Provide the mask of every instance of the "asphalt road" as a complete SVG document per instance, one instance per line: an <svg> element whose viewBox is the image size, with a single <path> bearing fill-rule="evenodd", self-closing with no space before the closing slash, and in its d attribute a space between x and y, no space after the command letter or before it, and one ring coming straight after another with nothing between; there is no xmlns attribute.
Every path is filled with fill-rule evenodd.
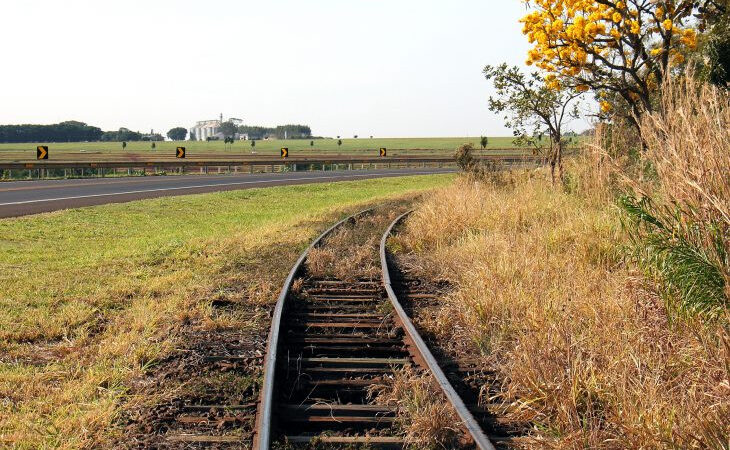
<svg viewBox="0 0 730 450"><path fill-rule="evenodd" d="M384 170L307 172L294 172L267 174L248 174L140 177L53 180L4 182L0 183L0 218L13 217L78 207L125 202L141 199L275 186L367 179L411 175L422 175L454 172L453 169L390 169Z"/></svg>

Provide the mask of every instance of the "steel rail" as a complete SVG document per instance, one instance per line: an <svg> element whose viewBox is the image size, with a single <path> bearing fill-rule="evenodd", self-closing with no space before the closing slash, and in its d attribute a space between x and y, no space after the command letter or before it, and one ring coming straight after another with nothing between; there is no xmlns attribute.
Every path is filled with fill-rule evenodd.
<svg viewBox="0 0 730 450"><path fill-rule="evenodd" d="M281 321L286 301L289 296L294 279L300 271L310 251L320 245L323 240L336 229L342 225L372 211L372 209L366 209L343 219L332 226L315 239L302 253L286 279L277 301L272 319L272 325L270 331L264 365L264 378L261 393L261 398L257 418L255 439L253 448L260 450L269 450L271 445L272 414L273 410L276 366L281 326Z"/></svg>
<svg viewBox="0 0 730 450"><path fill-rule="evenodd" d="M380 244L380 254L382 273L384 286L388 296L408 337L414 345L420 361L426 365L436 380L449 401L457 412L465 427L479 449L484 450L495 450L495 448L451 384L426 344L423 340L399 301L392 287L386 256L386 244L395 226L413 211L409 211L400 216L393 221L383 235Z"/></svg>

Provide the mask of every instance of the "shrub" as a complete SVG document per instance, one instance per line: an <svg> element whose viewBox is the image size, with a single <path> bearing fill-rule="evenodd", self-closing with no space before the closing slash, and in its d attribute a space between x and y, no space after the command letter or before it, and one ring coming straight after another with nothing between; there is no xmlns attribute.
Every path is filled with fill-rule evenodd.
<svg viewBox="0 0 730 450"><path fill-rule="evenodd" d="M466 143L457 148L454 156L458 166L463 173L470 179L482 181L489 181L496 184L506 184L506 179L503 172L501 164L495 161L486 161L482 162L473 156L474 148L472 144Z"/></svg>

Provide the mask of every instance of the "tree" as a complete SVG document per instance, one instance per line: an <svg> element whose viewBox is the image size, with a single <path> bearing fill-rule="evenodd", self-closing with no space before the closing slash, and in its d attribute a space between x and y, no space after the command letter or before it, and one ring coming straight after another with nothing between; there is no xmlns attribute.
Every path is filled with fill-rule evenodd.
<svg viewBox="0 0 730 450"><path fill-rule="evenodd" d="M112 131L104 132L101 136L101 140L109 142L120 141L139 141L143 140L143 136L141 133L129 130L130 129L122 127L117 131Z"/></svg>
<svg viewBox="0 0 730 450"><path fill-rule="evenodd" d="M233 137L234 137L238 129L237 125L230 121L226 121L228 122L223 122L220 126L220 131L224 136L224 138Z"/></svg>
<svg viewBox="0 0 730 450"><path fill-rule="evenodd" d="M303 125L291 124L286 125L282 125L278 126L273 130L273 134L280 139L284 138L291 139L302 139L311 137L311 130L309 126Z"/></svg>
<svg viewBox="0 0 730 450"><path fill-rule="evenodd" d="M480 143L483 150L484 149L487 147L488 143L488 139L486 136L482 136L480 139Z"/></svg>
<svg viewBox="0 0 730 450"><path fill-rule="evenodd" d="M535 10L520 20L524 25L523 31L534 46L529 52L527 63L533 64L547 72L546 83L555 90L563 86L581 91L594 90L600 101L602 115L609 115L617 102L622 102L625 115L637 127L637 117L646 111L650 112L663 80L673 68L684 63L686 50L694 49L697 43L697 33L692 16L701 13L700 8L711 6L712 1L664 0L533 0L524 1Z"/></svg>
<svg viewBox="0 0 730 450"><path fill-rule="evenodd" d="M167 137L173 141L184 141L187 134L187 130L185 128L181 127L177 127L170 129L167 133Z"/></svg>
<svg viewBox="0 0 730 450"><path fill-rule="evenodd" d="M707 19L702 24L709 27L706 37L701 45L702 49L695 61L704 77L713 84L730 89L730 0L718 0L710 7L703 11Z"/></svg>
<svg viewBox="0 0 730 450"><path fill-rule="evenodd" d="M498 113L505 113L505 126L512 129L515 136L520 141L536 145L535 137L546 131L550 137L550 146L549 159L553 184L556 179L556 168L559 179L563 179L562 152L564 144L563 138L563 125L571 118L578 118L578 104L576 100L581 94L577 92L559 89L546 83L540 73L534 72L525 76L518 67L508 67L506 63L499 66L486 66L483 72L487 80L492 80L498 97L489 97L489 110Z"/></svg>
<svg viewBox="0 0 730 450"><path fill-rule="evenodd" d="M306 125L291 124L287 125L280 125L274 128L255 126L242 125L238 127L238 133L247 134L250 139L263 139L269 136L274 136L280 139L283 139L285 135L290 139L301 139L310 138L312 134L309 126Z"/></svg>
<svg viewBox="0 0 730 450"><path fill-rule="evenodd" d="M194 131L191 129L189 133L189 140L192 141L196 141L196 137Z"/></svg>

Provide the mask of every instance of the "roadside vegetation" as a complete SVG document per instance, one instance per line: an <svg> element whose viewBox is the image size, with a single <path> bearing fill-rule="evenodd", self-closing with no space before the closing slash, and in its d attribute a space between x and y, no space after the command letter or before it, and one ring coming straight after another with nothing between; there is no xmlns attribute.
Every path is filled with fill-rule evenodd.
<svg viewBox="0 0 730 450"><path fill-rule="evenodd" d="M722 57L728 47L720 24L727 23L727 2L686 2L566 2L543 0L531 3L524 30L533 46L527 61L538 65L545 89L594 94L599 106L593 140L565 163L564 172L552 181L548 171L501 172L474 162L470 145L461 146L456 156L464 172L454 185L438 190L421 203L390 246L415 274L453 286L432 315L416 316L417 326L438 340L439 347L458 359L475 359L497 375L493 385L484 386L482 402L508 422L530 425L512 445L520 448L663 449L730 449L730 138L730 98L727 78L710 77L707 73L724 73ZM560 136L545 129L537 111L498 89L499 102L491 106L517 116L526 127L515 127L519 138L534 139L544 132L558 148ZM515 75L505 66L487 69L486 76ZM526 78L514 76L504 82L521 84ZM713 42L713 53L708 55L705 42Z"/></svg>
<svg viewBox="0 0 730 450"><path fill-rule="evenodd" d="M397 178L354 182L271 188L152 200L66 211L0 221L0 425L0 445L21 448L71 448L110 447L122 435L128 409L137 410L171 395L153 383L155 373L163 368L167 357L186 348L190 330L245 330L255 327L268 328L268 309L275 299L284 277L301 250L321 230L345 212L449 183L450 175ZM237 302L246 306L241 313L221 314L213 303ZM257 352L263 355L265 340L260 340ZM182 391L186 386L171 386Z"/></svg>

